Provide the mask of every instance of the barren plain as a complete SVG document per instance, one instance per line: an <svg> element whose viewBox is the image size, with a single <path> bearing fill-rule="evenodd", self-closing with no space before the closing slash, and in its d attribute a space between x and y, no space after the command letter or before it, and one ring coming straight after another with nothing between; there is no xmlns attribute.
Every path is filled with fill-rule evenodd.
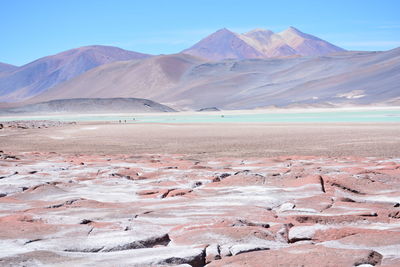
<svg viewBox="0 0 400 267"><path fill-rule="evenodd" d="M0 133L1 158L0 163L0 236L1 242L0 265L5 266L284 266L398 266L400 262L400 126L396 123L337 123L315 124L228 123L178 124L70 123L27 122L23 123L5 123Z"/></svg>

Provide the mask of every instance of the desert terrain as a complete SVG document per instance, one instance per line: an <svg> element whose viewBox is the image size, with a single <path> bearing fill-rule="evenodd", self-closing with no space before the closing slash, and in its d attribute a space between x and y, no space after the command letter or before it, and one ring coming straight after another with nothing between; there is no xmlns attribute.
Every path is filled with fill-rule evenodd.
<svg viewBox="0 0 400 267"><path fill-rule="evenodd" d="M399 30L398 23L387 26L394 4L379 4L362 20L357 18L365 5L351 3L324 3L329 13L308 12L310 5L295 1L280 14L273 1L258 1L256 5L244 2L245 8L215 0L210 6L202 2L188 16L201 15L201 30L192 27L189 17L182 20L183 6L192 7L196 2L185 5L168 2L145 9L139 7L147 1L127 1L119 5L113 2L93 5L89 0L71 4L71 16L62 20L70 1L56 4L57 12L49 10L50 3L31 6L27 1L12 12L3 12L10 23L1 44L7 46L0 63L0 266L96 266L265 267L343 267L400 266L400 50L397 33L392 33L392 41L376 33ZM262 11L263 26L271 22L272 15L279 14L279 25L297 20L291 10L313 20L299 23L306 30L332 40L343 41L337 45L291 26L272 30L260 28L251 30L240 27L214 29L223 25L206 25L209 20L234 18L234 25L250 25L256 11ZM356 21L370 21L374 14L382 14L385 21L350 29ZM340 18L324 29L330 14L338 13ZM177 18L176 24L189 28L163 28ZM357 40L362 31L370 34L370 40ZM345 27L340 25L347 12L352 15ZM140 44L149 51L137 52L124 49L137 49ZM18 30L13 28L25 19L28 23ZM140 36L148 24L154 29ZM241 9L236 15L231 14L230 7ZM130 16L115 24L124 12ZM52 30L47 28L60 22L64 24ZM331 4L338 5L337 13L330 8ZM113 18L113 9L123 7ZM291 17L286 23L282 17L288 13ZM84 15L84 20L75 20L75 15ZM319 31L306 25L322 26ZM62 34L60 44L56 42L58 34ZM109 45L90 45L95 41ZM33 12L38 6L43 15ZM168 50L168 44L180 47ZM386 14L378 11L387 6ZM353 14L348 9L356 4ZM253 5L253 12L245 11ZM34 23L46 18L40 25ZM374 47L367 51L365 45Z"/></svg>
<svg viewBox="0 0 400 267"><path fill-rule="evenodd" d="M267 157L297 155L338 156L367 156L400 157L400 128L398 123L249 123L192 123L188 124L144 123L91 122L81 122L73 124L67 124L60 127L22 129L14 128L6 128L1 133L0 146L5 151L41 151L45 152L110 154L131 153L137 154L149 153L185 154L189 156L227 157Z"/></svg>
<svg viewBox="0 0 400 267"><path fill-rule="evenodd" d="M51 123L43 122L4 123L1 131L0 206L1 244L0 265L5 266L115 266L267 266L296 266L398 266L400 262L400 179L400 128L398 123L206 123L199 124L119 123L104 122Z"/></svg>

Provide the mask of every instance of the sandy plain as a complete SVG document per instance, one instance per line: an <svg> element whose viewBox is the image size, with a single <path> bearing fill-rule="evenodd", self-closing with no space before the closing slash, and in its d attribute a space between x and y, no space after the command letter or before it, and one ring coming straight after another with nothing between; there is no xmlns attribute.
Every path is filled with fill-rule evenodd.
<svg viewBox="0 0 400 267"><path fill-rule="evenodd" d="M233 157L254 157L258 156L267 157L287 155L344 156L371 156L400 157L400 124L396 123L284 123L277 124L269 123L231 123L167 124L157 124L81 123L74 125L66 125L62 127L52 127L44 129L6 129L1 132L0 144L1 150L18 152L31 151L56 152L63 153L104 153L109 154L132 153L161 153L195 155L206 157L226 156Z"/></svg>

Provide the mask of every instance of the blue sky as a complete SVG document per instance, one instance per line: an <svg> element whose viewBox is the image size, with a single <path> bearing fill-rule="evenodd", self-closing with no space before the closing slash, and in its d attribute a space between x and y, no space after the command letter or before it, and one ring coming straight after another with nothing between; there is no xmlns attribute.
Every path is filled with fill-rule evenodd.
<svg viewBox="0 0 400 267"><path fill-rule="evenodd" d="M400 0L363 0L331 1L316 0L302 1L291 1L213 0L182 1L176 0L153 1L115 0L0 0L0 37L0 62L21 65L41 57L84 45L100 44L117 46L125 49L152 54L165 54L178 52L190 46L207 35L223 27L239 32L244 32L254 28L265 28L275 31L280 31L292 25L306 33L312 34L349 50L386 50L400 46Z"/></svg>

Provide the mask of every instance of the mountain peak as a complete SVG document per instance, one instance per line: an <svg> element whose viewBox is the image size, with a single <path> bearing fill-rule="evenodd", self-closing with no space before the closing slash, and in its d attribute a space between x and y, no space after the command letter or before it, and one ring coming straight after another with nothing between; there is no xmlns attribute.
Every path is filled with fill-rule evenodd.
<svg viewBox="0 0 400 267"><path fill-rule="evenodd" d="M17 69L17 66L16 66L9 64L0 62L0 72L9 72L13 70Z"/></svg>
<svg viewBox="0 0 400 267"><path fill-rule="evenodd" d="M295 50L298 55L305 56L317 56L324 55L332 53L345 51L345 50L321 39L315 36L308 34L302 32L296 28L291 25L289 28L277 34L286 42L286 44Z"/></svg>
<svg viewBox="0 0 400 267"><path fill-rule="evenodd" d="M289 26L287 30L289 31L301 33L301 31L296 28L292 26Z"/></svg>
<svg viewBox="0 0 400 267"><path fill-rule="evenodd" d="M53 56L62 55L67 55L92 52L94 53L107 54L115 55L122 54L131 54L131 55L135 54L139 57L138 58L142 57L144 58L150 56L150 55L125 50L118 47L101 45L90 45L86 46L83 46L67 50L59 53Z"/></svg>
<svg viewBox="0 0 400 267"><path fill-rule="evenodd" d="M226 28L222 28L201 40L193 46L181 52L211 60L255 58L283 57L296 55L309 56L316 56L343 51L344 50L314 36L302 32L296 28L292 26L279 33L275 33L267 29L257 28L242 34L235 33Z"/></svg>
<svg viewBox="0 0 400 267"><path fill-rule="evenodd" d="M279 33L281 35L289 35L293 36L294 35L298 36L305 37L307 36L308 38L308 35L302 32L298 29L292 26L289 27L285 30Z"/></svg>
<svg viewBox="0 0 400 267"><path fill-rule="evenodd" d="M237 36L237 34L233 32L226 28L221 28L203 39L204 40L212 38L217 38L222 40L224 38L233 38Z"/></svg>
<svg viewBox="0 0 400 267"><path fill-rule="evenodd" d="M262 57L262 53L252 46L243 40L240 35L229 30L225 28L219 30L204 38L194 45L188 49L181 51L184 53L188 54L202 58L212 60L235 59L254 58L258 58Z"/></svg>
<svg viewBox="0 0 400 267"><path fill-rule="evenodd" d="M222 28L216 31L215 33L227 33L234 34L234 32L230 31L230 30L224 27L225 28Z"/></svg>

